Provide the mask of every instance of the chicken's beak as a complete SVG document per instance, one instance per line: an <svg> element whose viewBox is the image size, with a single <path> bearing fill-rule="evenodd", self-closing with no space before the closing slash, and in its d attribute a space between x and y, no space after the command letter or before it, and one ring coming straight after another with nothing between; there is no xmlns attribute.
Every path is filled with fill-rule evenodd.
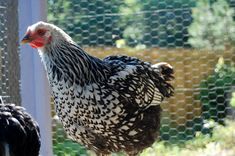
<svg viewBox="0 0 235 156"><path fill-rule="evenodd" d="M26 34L22 40L21 41L21 45L28 43L30 43L32 40L29 34Z"/></svg>

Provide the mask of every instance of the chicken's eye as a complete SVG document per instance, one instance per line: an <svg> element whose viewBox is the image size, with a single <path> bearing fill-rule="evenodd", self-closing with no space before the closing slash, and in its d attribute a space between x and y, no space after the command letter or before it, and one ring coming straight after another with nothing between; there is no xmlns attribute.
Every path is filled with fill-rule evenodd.
<svg viewBox="0 0 235 156"><path fill-rule="evenodd" d="M43 36L46 32L46 31L42 29L38 29L40 30L37 30L37 34L41 36Z"/></svg>

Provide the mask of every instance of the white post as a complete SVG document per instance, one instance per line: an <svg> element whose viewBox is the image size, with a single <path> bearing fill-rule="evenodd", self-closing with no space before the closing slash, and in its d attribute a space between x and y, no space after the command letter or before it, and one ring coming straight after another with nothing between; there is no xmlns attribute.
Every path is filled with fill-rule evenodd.
<svg viewBox="0 0 235 156"><path fill-rule="evenodd" d="M42 156L53 156L52 147L52 133L50 109L50 95L48 86L48 82L45 75L45 72L38 54L37 50L33 49L27 45L25 45L20 47L20 54L21 76L21 88L22 106L26 108L28 112L32 114L32 116L36 119L39 124L41 133L41 152L40 152ZM41 20L44 21L46 20L46 0L19 0L19 10L19 38L22 38L28 26Z"/></svg>

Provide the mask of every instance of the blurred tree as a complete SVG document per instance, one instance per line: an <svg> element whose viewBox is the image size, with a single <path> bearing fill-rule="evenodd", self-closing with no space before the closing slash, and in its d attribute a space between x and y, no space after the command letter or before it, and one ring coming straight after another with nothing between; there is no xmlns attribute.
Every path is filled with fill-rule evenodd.
<svg viewBox="0 0 235 156"><path fill-rule="evenodd" d="M116 13L119 13L119 6L122 3L118 0L106 0L108 1L99 0L95 1L91 0L48 0L48 21L53 23L63 28L67 32L68 32L71 37L79 43L83 45L113 45L113 38L114 34L120 34L119 30L117 26L119 18Z"/></svg>
<svg viewBox="0 0 235 156"><path fill-rule="evenodd" d="M113 45L115 40L121 39L129 46L145 45L150 46L173 47L178 46L183 47L188 46L187 43L188 35L187 28L190 24L192 20L190 7L194 6L195 0L125 0L121 1L117 0L106 0L108 1L99 0L95 1L91 0L48 0L48 21L56 24L61 27L79 43L85 45Z"/></svg>
<svg viewBox="0 0 235 156"><path fill-rule="evenodd" d="M188 36L187 27L191 24L192 20L191 15L191 7L195 5L195 0L124 0L124 4L120 10L121 15L123 13L120 24L123 31L123 37L127 42L128 46L135 46L139 44L143 44L148 46L163 47L185 47L189 45L187 44Z"/></svg>
<svg viewBox="0 0 235 156"><path fill-rule="evenodd" d="M188 33L187 29L189 25L190 25L192 21L191 14L191 7L195 6L195 0L143 0L144 5L143 6L143 10L145 10L144 18L145 22L144 44L160 47L188 47L187 41L188 39Z"/></svg>
<svg viewBox="0 0 235 156"><path fill-rule="evenodd" d="M122 6L120 6L119 12L121 16L120 17L120 21L119 25L121 30L122 30L122 35L120 36L124 39L128 46L136 46L140 44L142 42L144 34L144 17L142 13L141 14L142 9L142 5L143 5L141 0L124 0Z"/></svg>
<svg viewBox="0 0 235 156"><path fill-rule="evenodd" d="M222 123L224 123L224 118L226 117L227 113L227 109L229 105L229 95L231 94L231 90L232 86L235 86L235 79L234 81L235 73L235 67L234 63L230 62L231 63L225 63L223 58L221 57L218 61L213 74L209 76L204 80L203 79L200 85L200 93L199 97L202 104L202 113L203 119L212 119L217 122Z"/></svg>
<svg viewBox="0 0 235 156"><path fill-rule="evenodd" d="M232 95L231 102L230 100L230 105L233 107L235 107L235 92L233 92Z"/></svg>
<svg viewBox="0 0 235 156"><path fill-rule="evenodd" d="M190 27L189 28L189 33L191 37L190 36L189 42L193 47L198 48L204 48L212 50L223 50L227 47L233 46L235 43L235 23L233 19L234 13L234 9L230 7L228 2L225 0L198 0L196 8L193 9L193 16L194 20Z"/></svg>

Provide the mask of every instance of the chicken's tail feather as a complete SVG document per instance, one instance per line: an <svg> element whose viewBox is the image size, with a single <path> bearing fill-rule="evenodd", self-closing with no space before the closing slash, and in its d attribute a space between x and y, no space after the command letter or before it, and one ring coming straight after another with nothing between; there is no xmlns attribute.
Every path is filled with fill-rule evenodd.
<svg viewBox="0 0 235 156"><path fill-rule="evenodd" d="M159 73L161 73L161 75L164 79L166 81L170 81L174 79L174 74L173 76L174 72L173 67L169 64L165 62L160 62L162 63L159 63L152 65L152 67L159 70Z"/></svg>
<svg viewBox="0 0 235 156"><path fill-rule="evenodd" d="M156 82L156 86L158 86L158 88L163 95L163 96L168 97L172 96L174 93L174 87L168 82L171 81L174 79L174 72L173 67L169 64L165 62L160 62L162 63L159 63L152 65L152 69L153 68L155 73L157 73L160 77L159 81Z"/></svg>

